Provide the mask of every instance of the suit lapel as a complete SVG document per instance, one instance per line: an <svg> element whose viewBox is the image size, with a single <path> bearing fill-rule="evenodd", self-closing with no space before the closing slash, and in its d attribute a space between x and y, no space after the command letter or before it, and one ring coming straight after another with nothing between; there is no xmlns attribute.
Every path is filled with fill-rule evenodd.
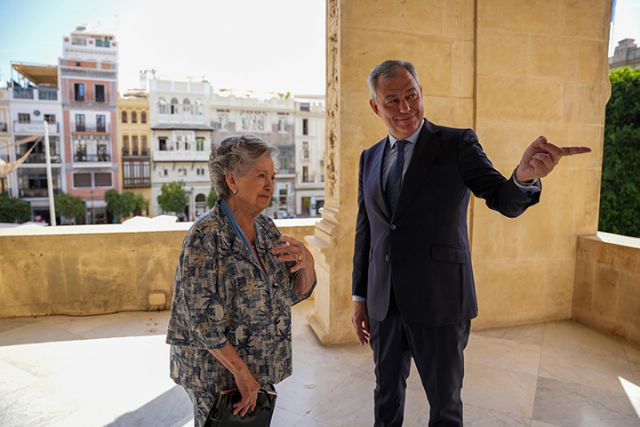
<svg viewBox="0 0 640 427"><path fill-rule="evenodd" d="M421 180L432 166L438 152L441 142L438 136L439 130L427 120L420 133L409 165L404 177L401 192L396 211L394 214L394 219L399 218L403 213L411 201L418 192L424 183Z"/></svg>
<svg viewBox="0 0 640 427"><path fill-rule="evenodd" d="M371 177L368 181L368 186L374 197L374 200L386 217L391 218L391 211L383 191L382 176L384 155L388 145L388 136L378 143L373 154L372 165L373 169Z"/></svg>

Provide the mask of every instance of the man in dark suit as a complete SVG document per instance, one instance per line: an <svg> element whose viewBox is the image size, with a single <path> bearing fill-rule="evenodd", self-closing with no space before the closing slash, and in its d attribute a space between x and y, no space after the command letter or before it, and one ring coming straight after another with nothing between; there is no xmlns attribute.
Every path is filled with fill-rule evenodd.
<svg viewBox="0 0 640 427"><path fill-rule="evenodd" d="M375 363L376 385L374 393L375 427L402 426L406 383L413 357L430 404L430 426L463 426L461 393L464 365L463 352L468 340L471 319L478 314L467 232L467 210L470 192L485 199L488 206L508 217L516 217L539 200L541 188L540 178L550 173L562 156L591 151L585 147L556 147L540 136L526 150L511 177L507 179L493 167L471 129L456 129L435 125L424 118L423 97L417 74L412 64L402 61L385 61L373 69L369 77L370 106L388 128L389 135L362 153L360 160L358 202L353 274L353 323L361 345L370 341Z"/></svg>

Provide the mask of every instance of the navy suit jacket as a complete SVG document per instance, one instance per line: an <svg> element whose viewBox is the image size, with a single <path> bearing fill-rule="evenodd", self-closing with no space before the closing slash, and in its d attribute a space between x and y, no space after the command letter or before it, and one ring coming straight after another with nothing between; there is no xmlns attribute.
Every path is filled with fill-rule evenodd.
<svg viewBox="0 0 640 427"><path fill-rule="evenodd" d="M352 286L352 293L366 298L369 317L382 322L386 316L392 290L400 313L406 320L432 326L456 323L475 317L477 313L477 303L469 248L467 226L467 211L470 193L485 199L488 206L509 217L516 217L539 200L540 192L520 189L511 179L507 179L494 168L471 129L459 129L437 126L425 120L403 181L402 190L396 211L392 215L382 189L382 166L388 137L362 152L360 159L358 201Z"/></svg>

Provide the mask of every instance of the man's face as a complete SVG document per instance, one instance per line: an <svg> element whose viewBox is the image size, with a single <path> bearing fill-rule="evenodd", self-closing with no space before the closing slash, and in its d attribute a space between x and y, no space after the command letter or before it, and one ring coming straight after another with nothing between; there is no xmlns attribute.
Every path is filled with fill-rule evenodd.
<svg viewBox="0 0 640 427"><path fill-rule="evenodd" d="M395 77L388 78L380 77L377 82L376 88L375 92L376 96L375 100L370 100L370 105L373 110L385 124L392 135L399 139L405 139L414 133L420 127L424 115L424 111L422 89L410 73L405 69L400 69Z"/></svg>

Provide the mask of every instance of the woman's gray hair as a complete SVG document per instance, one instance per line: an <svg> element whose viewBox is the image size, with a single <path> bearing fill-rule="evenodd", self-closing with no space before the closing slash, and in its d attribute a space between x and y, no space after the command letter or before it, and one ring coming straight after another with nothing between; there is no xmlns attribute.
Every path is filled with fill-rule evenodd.
<svg viewBox="0 0 640 427"><path fill-rule="evenodd" d="M269 143L256 136L247 134L248 135L232 136L224 139L218 147L212 147L209 159L209 174L213 185L219 197L227 199L230 196L231 190L227 184L225 176L227 174L234 176L243 176L247 171L261 157L265 155L273 158L277 154L277 149Z"/></svg>
<svg viewBox="0 0 640 427"><path fill-rule="evenodd" d="M368 77L368 81L367 81L370 92L371 99L376 100L376 88L379 77L388 78L393 78L398 74L399 70L404 69L409 72L419 85L419 79L417 73L413 64L407 61L397 60L388 60L375 66L371 71Z"/></svg>

